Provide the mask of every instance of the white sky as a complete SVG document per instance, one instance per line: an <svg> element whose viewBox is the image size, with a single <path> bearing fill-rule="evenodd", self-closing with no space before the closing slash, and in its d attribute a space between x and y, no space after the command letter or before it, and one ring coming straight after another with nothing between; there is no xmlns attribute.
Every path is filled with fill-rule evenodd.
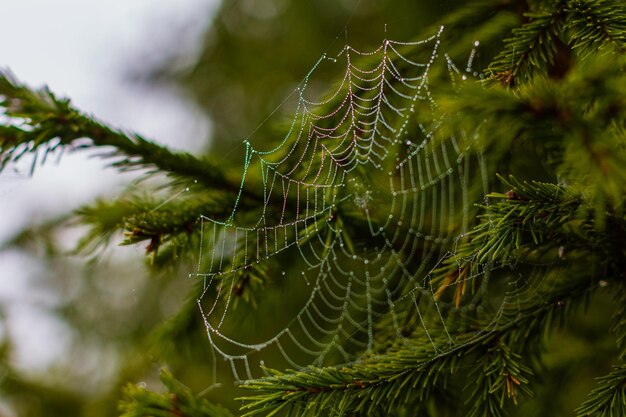
<svg viewBox="0 0 626 417"><path fill-rule="evenodd" d="M218 0L0 0L0 67L9 68L18 79L32 86L49 85L52 91L71 98L76 107L96 115L100 120L137 132L173 147L194 150L203 146L209 127L207 120L173 91L151 91L125 83L122 76L131 69L154 58L164 48L163 43L175 36L178 53L190 56L199 46L200 39ZM36 170L34 177L28 177L28 168L18 173L8 171L0 174L0 243L34 219L43 218L50 213L62 213L90 200L104 190L122 182L113 170L104 170L102 162L79 155L65 156L59 165L52 163ZM8 305L9 332L18 339L18 362L27 367L43 368L62 353L65 333L62 325L47 314L36 291L33 266L22 257L9 253L0 256L0 305Z"/></svg>

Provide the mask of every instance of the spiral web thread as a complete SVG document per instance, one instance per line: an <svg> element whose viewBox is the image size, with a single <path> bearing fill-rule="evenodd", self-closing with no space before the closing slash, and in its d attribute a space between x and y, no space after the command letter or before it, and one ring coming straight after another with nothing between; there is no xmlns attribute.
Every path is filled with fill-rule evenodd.
<svg viewBox="0 0 626 417"><path fill-rule="evenodd" d="M297 90L298 102L290 127L280 143L269 151L258 150L247 140L241 187L230 216L224 220L201 217L201 244L198 271L191 276L202 279L205 287L198 301L214 356L228 362L236 380L255 378L263 367L263 352L270 349L291 368L352 361L376 348L377 322L385 320L393 329L393 339L402 342L405 319L411 316L436 350L441 347L432 334L436 332L452 343L443 310L450 308L429 280L430 272L448 256L456 238L467 230L472 205L471 186L478 183L483 196L487 187L484 160L479 156L466 154L454 137L434 141L434 136L443 121L434 119L432 110L438 107L427 80L434 65L443 64L452 82L461 82L471 76L475 49L471 51L465 71L460 71L440 48L442 29L435 35L418 43L384 40L377 49L365 53L346 45L336 57L322 56ZM301 288L304 284L309 292L294 312L272 336L254 341L229 324L243 277L251 270L267 266L268 277ZM344 75L334 92L319 102L306 98L307 86L319 66L325 64L344 65ZM262 201L255 210L241 208L244 190L262 188ZM349 218L359 218L361 223L346 226ZM286 270L279 266L287 260L290 266ZM262 181L254 183L253 170ZM453 285L466 285L461 279ZM286 307L292 300L281 300Z"/></svg>

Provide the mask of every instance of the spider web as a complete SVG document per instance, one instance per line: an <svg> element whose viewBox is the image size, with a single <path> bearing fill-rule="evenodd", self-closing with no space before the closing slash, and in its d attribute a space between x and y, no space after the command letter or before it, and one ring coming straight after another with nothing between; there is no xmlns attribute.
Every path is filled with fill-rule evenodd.
<svg viewBox="0 0 626 417"><path fill-rule="evenodd" d="M411 333L421 332L438 351L442 338L451 346L448 313L460 307L430 281L431 271L452 253L456 239L468 230L476 196L484 196L487 190L486 167L481 155L463 150L455 137L437 138L444 119L433 116L437 105L429 80L438 65L453 84L472 76L473 49L464 71L460 71L446 54L440 52L442 28L437 34L420 42L401 42L385 39L377 49L364 52L346 45L336 56L322 56L297 90L297 105L286 133L277 145L267 150L258 149L247 139L240 192L227 219L202 218L198 271L191 276L203 279L203 291L198 301L213 354L227 361L236 380L251 379L271 360L297 369L306 366L350 362L390 342L380 341L379 334L401 344L411 327ZM233 312L244 294L260 279L282 284L282 296L261 300L258 305L273 304L274 318L259 323L273 332L268 338L254 335ZM307 97L315 73L323 65L343 66L343 76L330 94L318 101ZM460 291L477 276L466 276L446 285ZM244 202L247 192L260 194L256 207Z"/></svg>

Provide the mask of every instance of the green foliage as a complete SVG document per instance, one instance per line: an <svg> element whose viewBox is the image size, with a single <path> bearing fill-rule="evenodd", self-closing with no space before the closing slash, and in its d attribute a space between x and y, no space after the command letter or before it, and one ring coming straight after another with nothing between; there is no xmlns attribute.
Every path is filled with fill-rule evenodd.
<svg viewBox="0 0 626 417"><path fill-rule="evenodd" d="M609 49L623 54L626 50L626 27L624 23L623 15L626 11L623 3L609 0L588 0L584 1L570 1L566 10L569 18L566 27L570 35L570 44L575 51L584 56L594 56L598 50Z"/></svg>
<svg viewBox="0 0 626 417"><path fill-rule="evenodd" d="M598 378L599 387L593 390L590 394L590 398L581 405L577 410L577 416L596 416L600 417L617 416L626 414L626 365L620 365L615 367L611 373L605 376Z"/></svg>
<svg viewBox="0 0 626 417"><path fill-rule="evenodd" d="M395 314L384 306L375 328L377 344L355 361L341 366L315 366L294 370L266 370L269 376L241 383L244 415L343 416L411 415L485 417L523 414L522 407L546 389L539 382L551 369L543 364L547 342L584 307L592 310L606 288L617 288L612 335L616 345L613 361L624 361L626 313L623 281L626 268L626 89L625 61L626 11L619 0L475 1L448 14L426 34L443 22L448 28L443 40L453 42L450 52L454 62L477 37L485 49L477 59L489 61L483 82L451 83L444 70L432 70L428 94L437 94L435 144L464 150L463 193L485 197L482 205L449 210L450 224L439 246L449 253L442 261L428 263L424 284L445 307L418 317L414 308ZM174 182L145 194L128 193L113 201L101 199L76 211L76 219L90 228L78 247L88 254L108 244L113 237L125 233L124 245L147 242L154 271L192 261L203 242L201 216L227 217L240 190L239 173L228 162L171 151L138 136L113 129L82 113L46 89L34 91L2 73L0 77L0 106L9 118L0 129L0 167L4 168L31 153L34 166L54 151L104 147L118 170L140 169L171 176ZM128 384L120 408L124 416L229 416L233 413L196 395L165 371L161 378L169 391L162 395ZM191 295L171 319L152 333L159 346L153 350L171 358L181 350L208 349L197 342L203 319L194 314L197 298ZM299 231L298 241L302 245L312 239L326 241L340 235L348 253L355 254L374 239L361 212L340 206L332 212L339 229L320 233L325 217ZM626 416L626 366L618 363L577 410L579 416ZM241 301L253 312L276 285L269 263L261 263L221 278L219 286L233 288L234 305ZM234 112L218 125L218 136L224 138L237 123L258 123L247 118L267 109L268 97L262 96L240 113ZM266 195L244 188L238 217L256 219ZM243 55L238 44L210 46L203 55L205 65L232 51L234 60ZM234 6L226 3L216 23L215 33L226 33ZM410 124L417 132L431 115L430 103L421 106ZM284 126L261 127L270 144L279 143ZM197 92L205 95L223 81L224 74L213 74ZM430 305L409 287L400 289L398 297L412 297L416 305ZM234 242L239 251L223 261L235 265L248 255ZM186 81L204 77L208 69L199 63ZM423 332L423 321L436 316L446 321ZM297 22L310 10L308 5L288 12ZM277 91L286 86L287 80L264 83L256 83ZM484 173L468 165L471 158L485 160ZM323 114L342 98L332 98L319 109ZM212 101L205 106L215 113L225 102ZM402 322L402 334L391 334L395 321ZM405 48L408 55L424 53L417 47ZM427 253L429 243L409 250ZM260 66L249 65L245 70L258 74ZM606 317L595 317L594 326L607 321ZM164 194L176 192L177 198L160 197ZM366 99L373 92L357 92ZM231 97L228 88L219 94ZM260 178L245 178L254 184ZM387 121L398 127L401 121Z"/></svg>
<svg viewBox="0 0 626 417"><path fill-rule="evenodd" d="M120 404L121 417L233 417L232 413L225 408L198 397L187 387L173 378L170 372L163 370L161 374L161 380L167 389L167 393L159 394L137 385L129 384L124 389L124 398Z"/></svg>
<svg viewBox="0 0 626 417"><path fill-rule="evenodd" d="M47 89L33 90L19 83L8 72L0 72L0 106L9 119L0 132L0 169L28 154L33 154L33 171L39 159L45 162L50 152L103 147L107 150L101 156L114 159L112 166L122 171L141 168L156 172L167 173L175 177L200 181L207 186L220 190L236 189L239 187L228 182L222 169L208 158L199 159L187 153L170 151L166 148L135 134L127 134L107 126L73 108L68 99L60 99Z"/></svg>
<svg viewBox="0 0 626 417"><path fill-rule="evenodd" d="M396 412L402 404L426 402L433 391L450 389L454 380L468 378L469 404L472 416L503 416L504 399L517 401L519 394L530 395L529 377L533 372L524 361L524 357L531 356L544 335L587 299L591 291L599 289L597 285L590 289L586 276L561 275L559 280L555 274L549 288L539 289L520 295L520 306L511 306L497 313L498 321L494 326L494 317L486 317L473 328L456 335L454 342L447 350L439 351L425 339L411 339L404 349L392 350L382 355L367 357L362 361L347 367L312 368L290 373L274 372L273 376L245 383L242 387L256 393L242 398L247 404L243 406L246 416L259 415L272 415L287 407L293 415L312 416L322 415L340 416L352 413L356 415L383 415ZM462 402L453 405L453 415L464 415ZM476 337L475 330L490 327L490 332Z"/></svg>
<svg viewBox="0 0 626 417"><path fill-rule="evenodd" d="M612 50L622 54L626 46L626 28L623 17L626 11L622 2L609 0L572 0L550 2L531 12L524 13L526 21L520 28L513 29L512 37L505 39L505 47L488 67L487 72L493 79L498 80L507 85L523 85L533 80L533 75L549 73L553 77L559 78L566 74L573 63L571 53L575 51L583 58L596 57L598 50ZM569 51L564 42L570 45L574 51Z"/></svg>
<svg viewBox="0 0 626 417"><path fill-rule="evenodd" d="M548 66L554 64L555 57L559 43L555 42L563 24L563 3L555 2L554 10L534 13L524 15L530 20L519 28L514 28L512 37L505 39L506 47L494 60L487 70L491 77L502 82L507 85L525 84L538 72L545 72Z"/></svg>
<svg viewBox="0 0 626 417"><path fill-rule="evenodd" d="M509 181L501 180L510 189L505 193L493 193L486 196L497 201L483 207L485 212L480 217L484 220L470 234L470 248L467 252L475 255L475 261L479 263L497 262L504 265L513 264L524 257L519 253L531 251L547 243L554 246L566 244L563 230L572 230L582 218L577 212L581 204L581 197L572 195L570 191L554 184L533 182L533 184L521 183L512 176Z"/></svg>
<svg viewBox="0 0 626 417"><path fill-rule="evenodd" d="M526 375L532 374L531 368L523 364L521 355L514 353L507 344L497 341L495 345L479 358L475 367L470 375L470 382L467 389L472 391L468 401L471 405L470 416L504 416L505 400L511 399L516 403L519 392L532 397L532 393L528 387L529 381Z"/></svg>
<svg viewBox="0 0 626 417"><path fill-rule="evenodd" d="M448 114L464 115L454 121L458 129L477 133L464 142L466 146L487 150L489 154L506 159L510 165L510 173L525 172L527 162L516 157L516 152L530 153L542 162L539 173L549 180L555 178L585 194L585 198L595 202L599 217L603 215L605 203L616 209L622 204L626 181L623 168L626 160L623 143L624 134L623 125L626 114L624 73L625 63L623 56L606 56L596 56L593 61L578 64L576 70L571 71L560 80L537 76L532 84L522 86L515 91L498 88L483 89L477 86L468 86L458 94L442 102L442 110Z"/></svg>
<svg viewBox="0 0 626 417"><path fill-rule="evenodd" d="M618 301L619 307L615 313L614 312L612 331L617 338L617 343L620 350L619 358L622 360L626 357L626 300L624 295L624 291L620 290L616 295Z"/></svg>

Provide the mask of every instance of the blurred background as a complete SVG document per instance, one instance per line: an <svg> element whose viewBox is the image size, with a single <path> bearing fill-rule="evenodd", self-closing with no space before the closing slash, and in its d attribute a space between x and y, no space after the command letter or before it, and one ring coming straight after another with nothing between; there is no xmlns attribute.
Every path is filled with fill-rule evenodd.
<svg viewBox="0 0 626 417"><path fill-rule="evenodd" d="M23 0L3 3L0 30L0 64L30 86L49 85L52 91L71 98L75 106L116 127L134 131L173 148L196 152L216 152L231 163L243 162L242 141L253 133L257 142L270 133L272 125L263 121L273 112L289 114L289 102L281 106L322 54L338 52L346 42L361 50L378 45L385 36L402 41L424 37L424 30L460 5L461 1L319 0L308 2L292 0L181 0L174 2L151 0ZM72 222L71 211L102 196L112 200L130 188L143 186L133 181L142 173L117 173L92 154L71 154L37 167L32 175L28 162L0 173L0 416L115 416L121 388L128 381L159 390L158 370L166 365L186 384L235 409L231 386L213 387L212 363L205 331L193 301L197 291L188 280L186 267L154 273L146 266L145 247L115 246L123 237L113 237L113 246L89 255L72 250L85 230ZM603 342L605 331L583 320L576 331L597 342L594 346L571 340L570 333L563 332L564 348L585 359L588 370L610 345ZM337 74L318 74L313 91L325 91ZM570 381L572 398L590 388ZM495 48L483 45L479 53L487 57ZM567 380L569 369L562 369L556 377ZM464 51L469 51L474 40L469 34ZM558 368L558 355L552 363Z"/></svg>

